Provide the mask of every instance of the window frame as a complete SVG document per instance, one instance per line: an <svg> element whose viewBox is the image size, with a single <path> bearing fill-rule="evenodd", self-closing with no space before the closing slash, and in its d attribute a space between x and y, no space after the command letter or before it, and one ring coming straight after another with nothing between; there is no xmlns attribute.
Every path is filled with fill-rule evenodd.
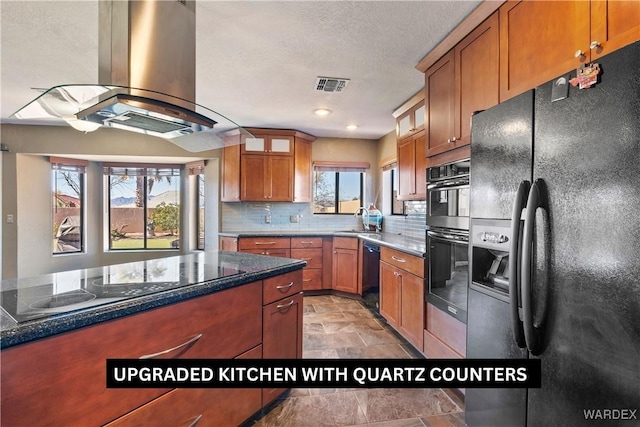
<svg viewBox="0 0 640 427"><path fill-rule="evenodd" d="M312 202L314 208L313 215L353 215L354 212L340 212L339 209L340 205L339 201L340 187L340 173L359 173L359 193L360 207L362 207L364 203L363 194L364 196L364 171L357 170L349 171L345 170L339 171L330 171L314 170L313 174L322 173L334 173L335 186L334 199L335 212L316 212L315 209L315 195L316 197L315 184L313 189Z"/></svg>
<svg viewBox="0 0 640 427"><path fill-rule="evenodd" d="M107 229L108 251L120 252L133 251L179 251L181 247L158 247L148 248L148 209L147 205L148 201L148 178L158 176L170 176L179 178L176 188L178 195L178 234L176 237L179 243L182 218L182 207L180 201L182 194L180 180L182 179L181 168L182 165L168 164L137 164L105 163L103 166L103 174L107 182ZM144 179L142 201L143 199L143 247L121 248L113 247L113 239L111 235L111 224L112 217L111 198L112 192L111 177L128 176L136 178L141 175ZM156 175L148 173L151 170L159 171L163 169L170 169L171 173L166 175L157 173ZM125 171L122 173L113 173L115 169ZM132 171L131 175L127 171Z"/></svg>
<svg viewBox="0 0 640 427"><path fill-rule="evenodd" d="M393 166L395 167L390 168L390 191L391 211L391 215L404 216L406 215L406 203L402 200L398 200L394 193L395 189L396 179L400 180L399 179L397 166ZM402 207L402 211L398 213L395 209L396 201L401 203Z"/></svg>
<svg viewBox="0 0 640 427"><path fill-rule="evenodd" d="M75 159L69 159L54 157L50 157L52 186L51 199L51 212L50 214L52 231L56 222L54 218L56 206L54 206L54 201L56 197L55 189L57 189L58 173L67 172L73 172L78 173L79 197L79 228L80 234L79 243L80 247L77 250L56 252L53 249L53 244L57 238L55 236L56 233L52 235L52 256L56 256L76 254L81 254L86 252L86 232L85 225L86 203L86 169L88 165L88 161Z"/></svg>

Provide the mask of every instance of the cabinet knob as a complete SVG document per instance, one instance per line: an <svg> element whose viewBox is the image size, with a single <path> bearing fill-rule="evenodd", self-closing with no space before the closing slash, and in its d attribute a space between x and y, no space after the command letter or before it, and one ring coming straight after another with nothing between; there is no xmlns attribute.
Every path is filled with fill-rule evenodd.
<svg viewBox="0 0 640 427"><path fill-rule="evenodd" d="M594 41L591 42L589 47L591 48L589 49L596 49L602 47L600 43L599 42L594 40Z"/></svg>
<svg viewBox="0 0 640 427"><path fill-rule="evenodd" d="M452 143L452 141L450 137L447 141L448 143Z"/></svg>
<svg viewBox="0 0 640 427"><path fill-rule="evenodd" d="M576 58L580 58L585 56L585 55L583 51L579 49L580 50L578 50L574 53L574 57Z"/></svg>
<svg viewBox="0 0 640 427"><path fill-rule="evenodd" d="M459 139L458 138L454 136L455 137L452 137L451 141L454 142L455 142Z"/></svg>

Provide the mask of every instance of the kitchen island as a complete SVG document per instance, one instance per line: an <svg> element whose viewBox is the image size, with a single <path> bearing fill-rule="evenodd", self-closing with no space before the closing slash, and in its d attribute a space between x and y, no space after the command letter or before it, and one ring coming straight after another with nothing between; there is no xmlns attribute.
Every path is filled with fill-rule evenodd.
<svg viewBox="0 0 640 427"><path fill-rule="evenodd" d="M218 251L67 272L2 282L2 420L9 425L188 425L198 418L201 425L237 425L251 417L287 390L235 389L106 389L106 358L300 358L302 349L302 271L305 261Z"/></svg>

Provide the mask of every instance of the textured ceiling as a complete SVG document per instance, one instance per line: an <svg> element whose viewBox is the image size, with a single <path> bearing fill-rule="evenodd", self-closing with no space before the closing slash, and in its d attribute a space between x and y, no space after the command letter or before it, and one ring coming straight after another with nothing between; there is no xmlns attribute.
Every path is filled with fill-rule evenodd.
<svg viewBox="0 0 640 427"><path fill-rule="evenodd" d="M367 138L377 139L394 129L393 111L424 86L423 76L414 66L465 17L478 5L479 1L348 1L226 2L197 0L196 18L196 102L212 109L247 127L293 128L321 137ZM1 115L3 120L39 94L30 88L47 88L61 84L98 82L98 6L96 1L51 1L0 1L1 23ZM320 93L313 90L316 76L350 78L350 83L343 93ZM313 116L313 110L321 107L331 110L332 114L325 117ZM346 131L346 124L358 124L358 130Z"/></svg>

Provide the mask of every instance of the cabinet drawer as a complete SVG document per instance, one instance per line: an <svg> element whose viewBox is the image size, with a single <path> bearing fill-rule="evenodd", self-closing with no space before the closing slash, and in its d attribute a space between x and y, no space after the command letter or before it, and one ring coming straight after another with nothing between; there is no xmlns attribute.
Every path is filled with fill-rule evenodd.
<svg viewBox="0 0 640 427"><path fill-rule="evenodd" d="M290 250L288 249L274 248L270 249L267 248L263 249L247 249L241 250L241 252L254 254L271 256L276 257L290 258Z"/></svg>
<svg viewBox="0 0 640 427"><path fill-rule="evenodd" d="M34 342L2 350L2 388L12 392L2 394L1 408L3 425L24 426L42 425L44 419L50 425L76 425L80 418L85 425L103 425L167 392L167 389L106 389L105 362L106 358L136 358L176 347L202 333L202 338L192 344L181 347L163 356L174 358L230 358L260 344L262 338L261 317L262 298L260 281L141 313L102 323ZM60 401L60 392L64 392L64 404L52 405L51 402Z"/></svg>
<svg viewBox="0 0 640 427"><path fill-rule="evenodd" d="M303 280L302 278L303 286L303 290L322 290L322 269L316 269L304 268L303 271Z"/></svg>
<svg viewBox="0 0 640 427"><path fill-rule="evenodd" d="M427 302L426 307L426 326L428 331L441 341L461 355L466 356L466 325L455 318L445 313Z"/></svg>
<svg viewBox="0 0 640 427"><path fill-rule="evenodd" d="M335 248L350 249L357 250L358 248L358 239L356 238L344 237L334 237L333 242L333 247Z"/></svg>
<svg viewBox="0 0 640 427"><path fill-rule="evenodd" d="M427 330L424 330L424 347L423 354L431 359L459 359L464 358L449 347L432 334Z"/></svg>
<svg viewBox="0 0 640 427"><path fill-rule="evenodd" d="M381 247L381 260L420 277L425 277L425 260L424 258L411 255L404 252L385 247Z"/></svg>
<svg viewBox="0 0 640 427"><path fill-rule="evenodd" d="M268 304L281 299L295 294L302 291L302 269L294 271L279 276L268 278L263 281L263 304Z"/></svg>
<svg viewBox="0 0 640 427"><path fill-rule="evenodd" d="M280 238L264 237L256 237L254 238L242 238L238 239L238 246L239 250L254 249L262 249L262 250L278 248L283 249L290 249L290 238Z"/></svg>
<svg viewBox="0 0 640 427"><path fill-rule="evenodd" d="M296 237L291 239L291 249L312 248L322 248L322 241L323 243L322 237Z"/></svg>
<svg viewBox="0 0 640 427"><path fill-rule="evenodd" d="M307 268L322 268L322 248L316 249L291 249L291 258L303 260L307 262Z"/></svg>
<svg viewBox="0 0 640 427"><path fill-rule="evenodd" d="M197 388L193 389L175 389L168 393L108 424L107 427L142 426L160 425L183 426L195 425L196 421L198 426L240 425L242 423L261 408L261 389L218 389ZM259 346L237 357L244 358L260 359L262 354L262 348Z"/></svg>

